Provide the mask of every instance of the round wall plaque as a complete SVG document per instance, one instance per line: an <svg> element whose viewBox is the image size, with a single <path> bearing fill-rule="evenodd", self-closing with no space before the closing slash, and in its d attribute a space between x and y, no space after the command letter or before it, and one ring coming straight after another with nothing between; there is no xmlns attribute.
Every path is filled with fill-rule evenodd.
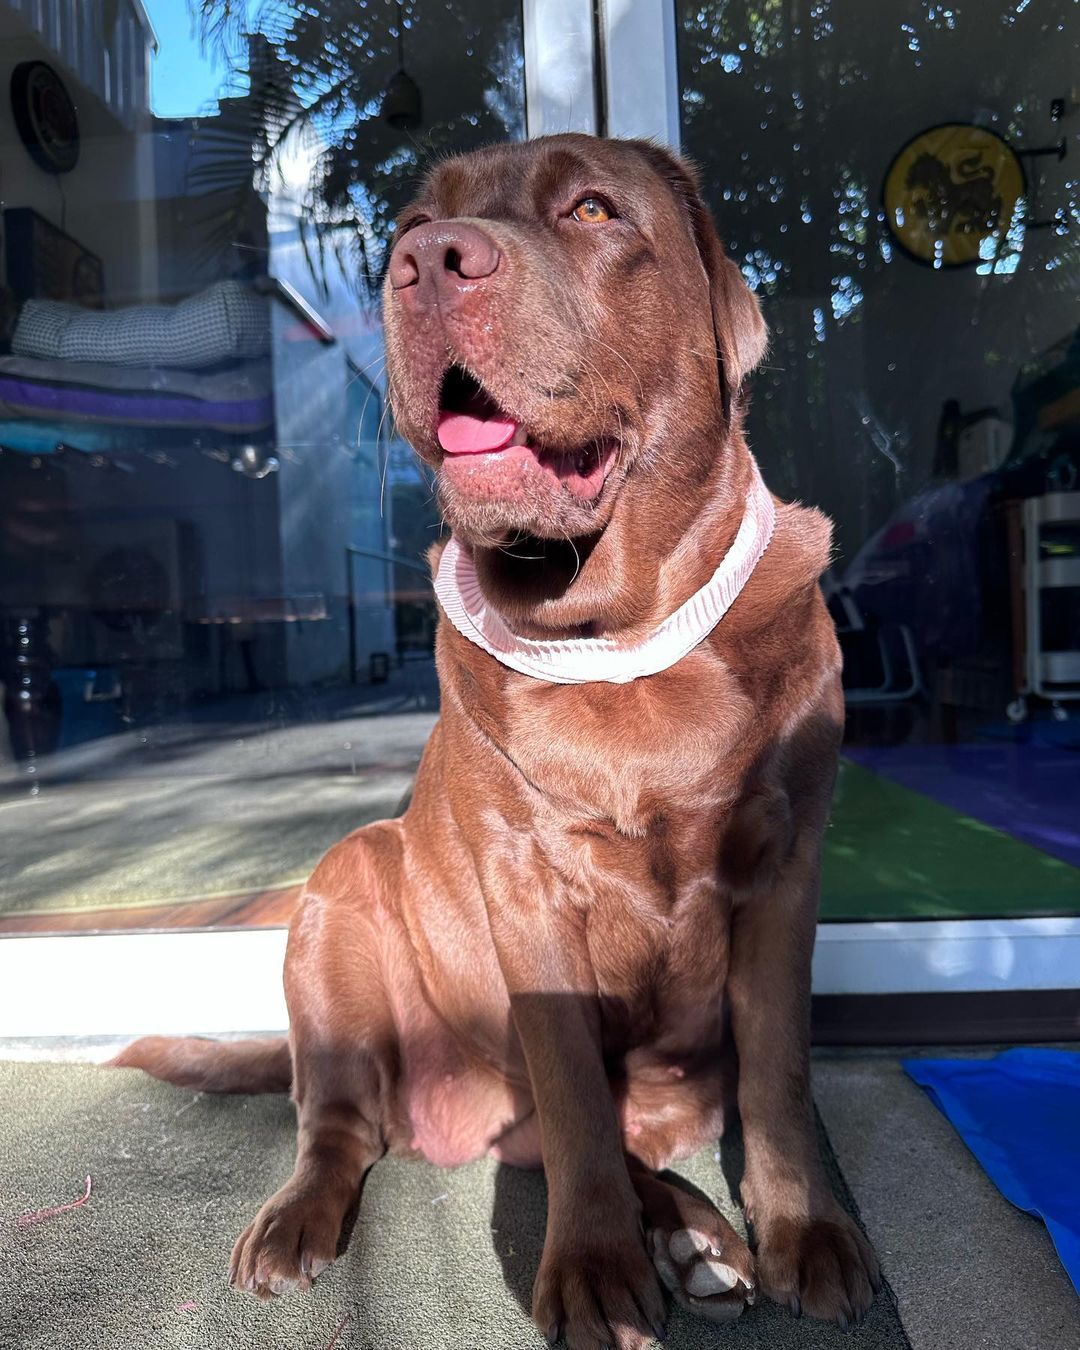
<svg viewBox="0 0 1080 1350"><path fill-rule="evenodd" d="M940 267L955 267L993 259L999 242L1011 226L1026 188L1024 169L1015 151L996 132L974 125L947 123L927 129L903 146L887 171L883 189L884 210L890 231L905 252L918 261Z"/></svg>
<svg viewBox="0 0 1080 1350"><path fill-rule="evenodd" d="M79 158L80 140L78 121L75 105L59 76L49 64L39 61L29 61L17 65L12 72L10 89L13 114L18 132L28 152L39 166L49 173L66 173L74 168Z"/></svg>

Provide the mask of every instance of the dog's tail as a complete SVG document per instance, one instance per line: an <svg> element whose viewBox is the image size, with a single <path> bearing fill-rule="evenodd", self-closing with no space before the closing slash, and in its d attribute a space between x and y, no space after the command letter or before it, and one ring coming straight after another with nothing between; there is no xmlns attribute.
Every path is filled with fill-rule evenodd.
<svg viewBox="0 0 1080 1350"><path fill-rule="evenodd" d="M292 1063L288 1040L284 1037L260 1040L222 1041L191 1037L181 1038L147 1036L134 1041L105 1065L111 1068L139 1068L164 1081L198 1091L248 1094L289 1092L292 1082Z"/></svg>

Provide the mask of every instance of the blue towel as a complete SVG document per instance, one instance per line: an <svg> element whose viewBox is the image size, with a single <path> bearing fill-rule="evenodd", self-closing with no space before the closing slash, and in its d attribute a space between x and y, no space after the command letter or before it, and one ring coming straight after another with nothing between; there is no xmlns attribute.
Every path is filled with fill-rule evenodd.
<svg viewBox="0 0 1080 1350"><path fill-rule="evenodd" d="M1072 1283L1080 1294L1080 1052L1017 1048L983 1060L921 1059L904 1061L903 1067L951 1121L996 1186L1011 1203L1043 1219Z"/></svg>

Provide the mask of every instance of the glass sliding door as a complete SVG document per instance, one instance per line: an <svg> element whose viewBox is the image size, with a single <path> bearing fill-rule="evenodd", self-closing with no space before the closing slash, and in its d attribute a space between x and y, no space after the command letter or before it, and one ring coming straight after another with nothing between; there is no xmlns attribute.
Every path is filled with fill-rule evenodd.
<svg viewBox="0 0 1080 1350"><path fill-rule="evenodd" d="M0 848L0 933L285 922L298 884L327 846L351 829L398 808L435 715L434 610L424 555L439 528L428 484L388 419L378 296L392 221L430 157L526 134L525 20L519 0L459 0L454 4L185 0L0 1L0 162L3 166L0 242ZM592 87L590 52L554 73L544 17L530 10L531 62L553 108L567 88Z"/></svg>
<svg viewBox="0 0 1080 1350"><path fill-rule="evenodd" d="M774 338L755 384L748 435L773 488L825 508L836 522L836 559L824 583L845 654L848 733L826 858L821 959L848 952L829 990L911 988L1059 985L1080 940L1080 691L1078 370L1077 9L1063 0L961 8L888 0L869 13L853 0L592 5L591 0L465 0L446 7L406 1L166 0L0 1L0 661L0 935L285 923L309 867L344 832L398 808L436 713L434 609L424 555L438 528L427 482L389 422L377 291L393 217L429 156L496 140L568 130L657 137L693 157L729 248L762 301ZM260 975L277 987L277 953Z"/></svg>
<svg viewBox="0 0 1080 1350"><path fill-rule="evenodd" d="M819 504L835 521L837 553L824 585L844 653L848 730L833 820L826 844L823 915L826 920L1040 919L1080 912L1080 270L1080 110L1073 90L1080 51L1080 11L1068 0L957 6L886 0L870 10L852 0L751 3L676 3L682 149L697 163L727 246L762 302L773 335L769 357L755 381L747 434L769 482L782 496Z"/></svg>

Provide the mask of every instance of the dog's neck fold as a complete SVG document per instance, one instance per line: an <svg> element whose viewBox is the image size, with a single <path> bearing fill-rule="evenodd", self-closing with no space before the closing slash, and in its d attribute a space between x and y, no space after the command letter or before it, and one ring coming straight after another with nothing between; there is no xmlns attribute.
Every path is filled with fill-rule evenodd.
<svg viewBox="0 0 1080 1350"><path fill-rule="evenodd" d="M451 536L442 554L435 579L435 591L446 618L464 636L512 670L548 683L575 684L596 682L625 683L671 668L704 640L733 605L768 546L775 524L775 505L754 461L740 523L731 547L706 583L643 638L623 644L608 636L559 639L536 639L519 636L484 597L472 555Z"/></svg>

